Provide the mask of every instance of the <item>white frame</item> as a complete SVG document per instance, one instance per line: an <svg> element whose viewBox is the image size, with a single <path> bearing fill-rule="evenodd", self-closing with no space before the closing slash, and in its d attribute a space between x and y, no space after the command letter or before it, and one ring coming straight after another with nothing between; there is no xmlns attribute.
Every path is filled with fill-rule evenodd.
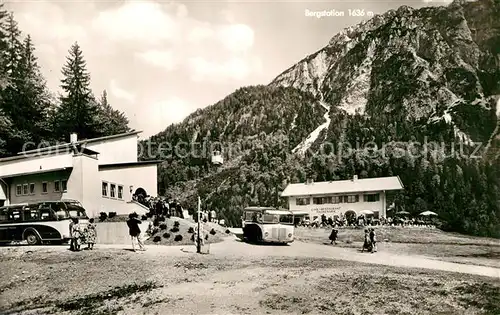
<svg viewBox="0 0 500 315"><path fill-rule="evenodd" d="M60 183L60 188L61 192L67 192L67 187L68 187L67 184L68 181L65 179L63 180L61 180ZM64 185L63 186L63 181L66 184ZM65 185L66 187L64 187Z"/></svg>
<svg viewBox="0 0 500 315"><path fill-rule="evenodd" d="M16 187L16 196L22 196L23 191L23 187L22 184L17 184ZM18 188L20 188L20 191L18 191Z"/></svg>
<svg viewBox="0 0 500 315"><path fill-rule="evenodd" d="M23 189L22 193L24 193L21 195L25 196L29 195L29 187L28 183L24 183L23 185Z"/></svg>
<svg viewBox="0 0 500 315"><path fill-rule="evenodd" d="M48 183L47 181L43 181L42 184L42 190L41 194L48 194L48 190L49 188ZM46 189L44 192L44 183L46 185Z"/></svg>
<svg viewBox="0 0 500 315"><path fill-rule="evenodd" d="M56 180L55 182L54 180L54 192L61 192L61 182L60 180Z"/></svg>
<svg viewBox="0 0 500 315"><path fill-rule="evenodd" d="M34 183L29 183L29 195L35 195L36 193L36 184ZM31 188L33 185L33 191L32 193Z"/></svg>
<svg viewBox="0 0 500 315"><path fill-rule="evenodd" d="M101 186L101 193L102 197L110 198L109 197L109 182L105 181L102 181ZM103 194L104 188L104 184L105 186L105 188L106 194Z"/></svg>

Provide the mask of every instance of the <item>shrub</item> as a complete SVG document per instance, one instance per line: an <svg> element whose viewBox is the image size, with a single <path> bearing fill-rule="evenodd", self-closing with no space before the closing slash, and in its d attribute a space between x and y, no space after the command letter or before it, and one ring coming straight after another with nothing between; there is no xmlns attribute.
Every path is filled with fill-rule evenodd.
<svg viewBox="0 0 500 315"><path fill-rule="evenodd" d="M169 230L173 233L179 232L179 228L174 226L172 229Z"/></svg>
<svg viewBox="0 0 500 315"><path fill-rule="evenodd" d="M225 233L228 234L230 234L231 233L229 229L226 229Z"/></svg>
<svg viewBox="0 0 500 315"><path fill-rule="evenodd" d="M161 237L160 236L156 236L153 238L153 242L157 243L157 242L161 241Z"/></svg>
<svg viewBox="0 0 500 315"><path fill-rule="evenodd" d="M170 238L171 234L170 236L170 233L165 233L164 232L163 237L167 239Z"/></svg>
<svg viewBox="0 0 500 315"><path fill-rule="evenodd" d="M209 236L207 235L205 235L205 240L208 240Z"/></svg>
<svg viewBox="0 0 500 315"><path fill-rule="evenodd" d="M145 215L149 218L150 218L154 215L153 214L151 211L149 212Z"/></svg>
<svg viewBox="0 0 500 315"><path fill-rule="evenodd" d="M145 221L149 218L145 215L142 215L141 220L143 221Z"/></svg>
<svg viewBox="0 0 500 315"><path fill-rule="evenodd" d="M212 235L215 235L216 233L216 231L212 228L209 233Z"/></svg>
<svg viewBox="0 0 500 315"><path fill-rule="evenodd" d="M107 219L108 215L104 212L100 212L100 216L99 217L100 221L105 221Z"/></svg>
<svg viewBox="0 0 500 315"><path fill-rule="evenodd" d="M117 213L115 212L109 212L108 216L110 219L116 216Z"/></svg>
<svg viewBox="0 0 500 315"><path fill-rule="evenodd" d="M167 228L167 224L163 223L159 225L159 228L162 230L166 230Z"/></svg>
<svg viewBox="0 0 500 315"><path fill-rule="evenodd" d="M161 216L158 218L159 222L165 222L166 220L167 219L163 216Z"/></svg>
<svg viewBox="0 0 500 315"><path fill-rule="evenodd" d="M158 219L155 219L153 222L153 226L158 227L160 224Z"/></svg>
<svg viewBox="0 0 500 315"><path fill-rule="evenodd" d="M178 234L180 235L176 235L174 239L174 241L179 242L180 240L181 242L183 238L182 235Z"/></svg>
<svg viewBox="0 0 500 315"><path fill-rule="evenodd" d="M177 229L180 225L179 221L175 221L174 223L174 227L177 227Z"/></svg>
<svg viewBox="0 0 500 315"><path fill-rule="evenodd" d="M153 235L159 232L159 228L158 227L154 227L151 232L152 236Z"/></svg>
<svg viewBox="0 0 500 315"><path fill-rule="evenodd" d="M205 217L203 220L204 223L207 223L207 219Z"/></svg>
<svg viewBox="0 0 500 315"><path fill-rule="evenodd" d="M189 233L194 233L194 228L193 227L189 227L188 232Z"/></svg>

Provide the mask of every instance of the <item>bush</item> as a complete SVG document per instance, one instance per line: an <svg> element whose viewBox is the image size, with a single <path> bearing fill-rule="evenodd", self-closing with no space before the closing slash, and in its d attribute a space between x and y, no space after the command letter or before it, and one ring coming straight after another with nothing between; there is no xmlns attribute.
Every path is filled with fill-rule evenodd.
<svg viewBox="0 0 500 315"><path fill-rule="evenodd" d="M161 237L160 236L156 236L153 238L153 242L157 243L157 242L161 241Z"/></svg>
<svg viewBox="0 0 500 315"><path fill-rule="evenodd" d="M174 227L177 227L177 229L180 225L179 221L175 221L174 223Z"/></svg>
<svg viewBox="0 0 500 315"><path fill-rule="evenodd" d="M193 227L189 227L188 232L189 233L194 233L194 228Z"/></svg>
<svg viewBox="0 0 500 315"><path fill-rule="evenodd" d="M209 236L207 235L205 235L205 240L208 240Z"/></svg>
<svg viewBox="0 0 500 315"><path fill-rule="evenodd" d="M170 236L170 233L165 233L164 232L163 237L167 239L170 238L171 234Z"/></svg>
<svg viewBox="0 0 500 315"><path fill-rule="evenodd" d="M110 219L116 216L117 213L115 212L109 212L108 216Z"/></svg>
<svg viewBox="0 0 500 315"><path fill-rule="evenodd" d="M146 214L147 218L151 218L153 215L153 214L151 211Z"/></svg>
<svg viewBox="0 0 500 315"><path fill-rule="evenodd" d="M207 219L205 217L203 220L204 223L207 223Z"/></svg>
<svg viewBox="0 0 500 315"><path fill-rule="evenodd" d="M179 232L179 228L174 226L172 229L169 230L173 233Z"/></svg>
<svg viewBox="0 0 500 315"><path fill-rule="evenodd" d="M176 241L177 242L182 241L183 238L182 235L176 235L174 239L174 241Z"/></svg>
<svg viewBox="0 0 500 315"><path fill-rule="evenodd" d="M141 220L143 221L145 221L149 218L145 215L142 215Z"/></svg>
<svg viewBox="0 0 500 315"><path fill-rule="evenodd" d="M159 219L155 219L153 222L153 226L158 227L160 224L158 220Z"/></svg>
<svg viewBox="0 0 500 315"><path fill-rule="evenodd" d="M108 215L104 212L100 212L100 216L99 217L100 221L105 221L107 219Z"/></svg>
<svg viewBox="0 0 500 315"><path fill-rule="evenodd" d="M209 233L212 235L215 235L216 233L216 231L212 228Z"/></svg>
<svg viewBox="0 0 500 315"><path fill-rule="evenodd" d="M228 234L230 234L231 233L229 229L226 229L225 233Z"/></svg>
<svg viewBox="0 0 500 315"><path fill-rule="evenodd" d="M162 230L166 230L167 228L167 224L163 223L159 225L159 228Z"/></svg>
<svg viewBox="0 0 500 315"><path fill-rule="evenodd" d="M167 219L163 216L159 216L161 217L158 217L159 222L165 222L166 220Z"/></svg>

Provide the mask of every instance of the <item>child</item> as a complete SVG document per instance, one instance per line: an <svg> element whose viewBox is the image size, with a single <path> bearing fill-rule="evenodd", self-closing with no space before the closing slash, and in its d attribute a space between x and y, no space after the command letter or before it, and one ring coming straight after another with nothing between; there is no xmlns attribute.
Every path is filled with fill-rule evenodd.
<svg viewBox="0 0 500 315"><path fill-rule="evenodd" d="M96 241L96 226L94 223L94 218L90 218L92 219L89 219L89 224L87 225L86 232L86 240L88 247L89 250L93 250L94 245Z"/></svg>
<svg viewBox="0 0 500 315"><path fill-rule="evenodd" d="M72 238L72 246L73 250L78 251L80 251L80 239L82 235L80 228L79 222L78 218L72 218L73 222L71 234Z"/></svg>

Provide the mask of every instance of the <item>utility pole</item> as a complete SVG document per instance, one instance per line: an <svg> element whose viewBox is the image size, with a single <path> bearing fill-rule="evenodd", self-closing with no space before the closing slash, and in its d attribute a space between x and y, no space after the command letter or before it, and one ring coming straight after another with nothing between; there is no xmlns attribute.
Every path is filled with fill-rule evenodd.
<svg viewBox="0 0 500 315"><path fill-rule="evenodd" d="M197 253L201 253L201 245L200 228L200 224L201 218L200 220L201 204L201 200L199 195L198 198L198 223L197 240Z"/></svg>

